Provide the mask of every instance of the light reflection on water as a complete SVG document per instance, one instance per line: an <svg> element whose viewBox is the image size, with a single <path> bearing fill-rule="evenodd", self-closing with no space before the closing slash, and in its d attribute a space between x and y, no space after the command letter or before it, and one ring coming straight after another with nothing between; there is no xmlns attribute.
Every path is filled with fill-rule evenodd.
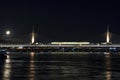
<svg viewBox="0 0 120 80"><path fill-rule="evenodd" d="M30 68L29 66L29 73L30 71L29 76L29 80L35 80L35 71L34 58L35 54L36 53L32 52L30 54L30 66L29 64Z"/></svg>
<svg viewBox="0 0 120 80"><path fill-rule="evenodd" d="M105 55L106 59L105 57L106 62L105 60L106 64L106 80L111 80L111 70L110 72L111 66L111 62L110 58L111 60L111 55L109 54L107 54Z"/></svg>
<svg viewBox="0 0 120 80"><path fill-rule="evenodd" d="M20 54L16 53L12 53L8 54L8 58L2 62L0 62L0 74L3 74L1 75L0 76L0 80L112 80L116 79L120 80L120 76L119 78L120 72L119 73L120 67L120 63L119 65L120 59L120 55L115 54L111 55L113 54L50 54L52 53L44 54L40 54L32 52L30 53L24 53Z"/></svg>
<svg viewBox="0 0 120 80"><path fill-rule="evenodd" d="M11 67L11 63L10 65L11 60L9 55L7 55L7 59L5 60L5 64L2 66L4 66L3 69L3 80L10 80Z"/></svg>

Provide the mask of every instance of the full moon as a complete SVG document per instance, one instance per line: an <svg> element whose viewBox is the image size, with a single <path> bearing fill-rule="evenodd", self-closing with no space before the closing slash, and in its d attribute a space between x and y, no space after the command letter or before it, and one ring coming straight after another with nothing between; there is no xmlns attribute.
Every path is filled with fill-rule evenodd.
<svg viewBox="0 0 120 80"><path fill-rule="evenodd" d="M6 35L10 35L10 31L8 31L10 30L6 31Z"/></svg>

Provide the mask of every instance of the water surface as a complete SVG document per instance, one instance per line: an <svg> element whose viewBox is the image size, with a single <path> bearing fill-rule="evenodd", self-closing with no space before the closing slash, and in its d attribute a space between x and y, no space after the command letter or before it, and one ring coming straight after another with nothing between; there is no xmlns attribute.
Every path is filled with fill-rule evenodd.
<svg viewBox="0 0 120 80"><path fill-rule="evenodd" d="M120 55L116 53L117 54L105 54L101 53L97 54L97 53L92 54L80 53L36 53L30 52L32 53L10 53L7 55L8 57L6 60L0 61L0 80L120 80Z"/></svg>

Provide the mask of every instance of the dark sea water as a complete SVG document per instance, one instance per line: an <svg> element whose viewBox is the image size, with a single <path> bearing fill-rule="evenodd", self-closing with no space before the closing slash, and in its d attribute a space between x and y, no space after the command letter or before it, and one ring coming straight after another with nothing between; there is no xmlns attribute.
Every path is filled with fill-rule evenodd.
<svg viewBox="0 0 120 80"><path fill-rule="evenodd" d="M120 80L120 56L118 53L112 54L94 53L90 54L82 53L62 53L58 52L60 53L10 53L6 56L9 57L5 60L0 61L0 80Z"/></svg>

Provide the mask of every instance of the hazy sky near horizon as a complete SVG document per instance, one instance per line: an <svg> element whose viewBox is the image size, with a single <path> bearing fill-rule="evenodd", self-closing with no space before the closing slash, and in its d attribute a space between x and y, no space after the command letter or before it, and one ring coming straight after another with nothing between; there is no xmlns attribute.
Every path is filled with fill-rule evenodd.
<svg viewBox="0 0 120 80"><path fill-rule="evenodd" d="M34 26L35 31L39 37L38 38L39 40L61 41L101 41L105 40L104 37L100 38L106 31L107 26L109 25L110 29L111 32L116 34L120 35L120 8L119 1L116 2L112 0L103 0L98 1L84 0L85 1L77 0L31 0L23 0L25 1L19 0L21 1L17 0L2 0L4 1L0 1L0 29L1 33L4 33L4 30L10 29L14 34L14 37L23 36L29 34Z"/></svg>

